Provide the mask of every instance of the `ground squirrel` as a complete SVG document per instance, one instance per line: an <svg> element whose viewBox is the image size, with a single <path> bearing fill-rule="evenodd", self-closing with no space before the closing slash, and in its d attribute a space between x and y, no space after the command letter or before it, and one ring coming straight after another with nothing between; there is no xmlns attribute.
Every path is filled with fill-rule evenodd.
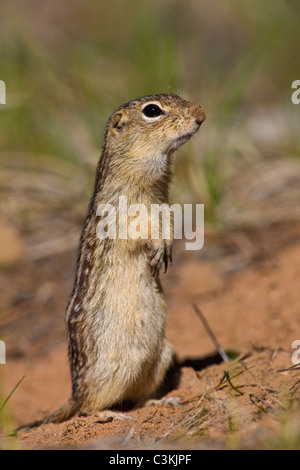
<svg viewBox="0 0 300 470"><path fill-rule="evenodd" d="M159 268L163 262L166 269L171 256L172 236L168 239L100 239L95 231L98 223L97 207L102 204L110 204L117 207L119 196L126 196L129 204L142 203L148 208L152 204L168 203L168 195L172 172L172 153L196 132L205 118L204 109L172 94L160 94L132 100L119 108L110 116L106 129L103 150L97 167L94 190L81 236L75 283L66 313L72 383L72 396L68 403L43 422L62 422L76 414L94 414L124 403L141 404L153 395L161 384L172 362L173 356L172 346L165 338L166 305L159 277Z"/></svg>

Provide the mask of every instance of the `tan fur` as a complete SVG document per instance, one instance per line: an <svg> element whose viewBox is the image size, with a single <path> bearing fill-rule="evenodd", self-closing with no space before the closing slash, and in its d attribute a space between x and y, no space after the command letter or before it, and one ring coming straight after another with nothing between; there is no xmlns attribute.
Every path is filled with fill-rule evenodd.
<svg viewBox="0 0 300 470"><path fill-rule="evenodd" d="M106 128L104 146L97 168L95 186L81 238L75 283L66 314L69 343L69 353L72 381L72 397L66 405L48 418L46 422L59 422L67 419L77 412L91 414L125 402L140 403L152 396L161 384L172 361L173 355L172 347L165 337L166 306L158 274L161 263L167 263L171 256L172 235L169 240L100 240L96 234L96 227L99 220L95 213L99 204L109 203L117 207L119 196L127 196L128 204L143 203L149 210L151 204L168 203L168 195L172 172L172 153L195 133L206 117L202 107L186 101L175 95L155 95L134 100L122 106L111 115ZM142 107L155 101L165 113L156 120L148 120L143 117ZM147 219L142 226L150 230L150 223Z"/></svg>

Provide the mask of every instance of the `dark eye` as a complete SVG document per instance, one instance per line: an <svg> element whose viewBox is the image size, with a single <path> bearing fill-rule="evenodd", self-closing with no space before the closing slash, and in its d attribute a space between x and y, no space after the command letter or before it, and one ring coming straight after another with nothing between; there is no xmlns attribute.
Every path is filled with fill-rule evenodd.
<svg viewBox="0 0 300 470"><path fill-rule="evenodd" d="M165 113L163 111L158 105L154 104L149 104L143 109L143 113L146 117L151 118L155 118Z"/></svg>

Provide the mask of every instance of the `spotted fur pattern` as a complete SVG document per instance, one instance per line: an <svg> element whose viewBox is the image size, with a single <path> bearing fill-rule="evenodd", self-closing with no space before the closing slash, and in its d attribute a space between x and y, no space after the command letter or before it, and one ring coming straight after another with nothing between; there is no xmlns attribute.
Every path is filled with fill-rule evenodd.
<svg viewBox="0 0 300 470"><path fill-rule="evenodd" d="M94 190L81 236L74 287L66 313L72 383L72 397L68 403L50 417L48 421L63 421L76 412L94 413L124 402L140 403L153 395L162 382L172 361L173 353L172 347L165 337L166 305L158 274L161 261L167 262L171 254L172 239L162 240L100 240L96 233L97 219L96 211L99 204L109 203L117 208L118 196L127 196L129 204L142 203L146 205L168 203L168 195L172 174L172 153L196 132L205 118L204 109L175 95L152 95L133 100L117 109L110 118L106 127L103 151L97 167ZM143 114L143 108L148 103L153 103L161 108L163 114L156 119L147 119ZM155 271L150 263L159 258ZM150 221L145 220L147 228Z"/></svg>

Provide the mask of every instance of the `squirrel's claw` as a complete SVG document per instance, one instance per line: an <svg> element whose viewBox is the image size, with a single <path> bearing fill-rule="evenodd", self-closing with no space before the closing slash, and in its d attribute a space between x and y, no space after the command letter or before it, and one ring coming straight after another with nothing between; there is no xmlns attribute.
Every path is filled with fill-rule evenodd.
<svg viewBox="0 0 300 470"><path fill-rule="evenodd" d="M152 242L151 244L148 248L148 252L147 256L150 263L151 269L151 271L154 276L158 276L160 268L163 262L164 262L165 269L164 273L168 272L167 271L169 259L172 265L172 259L171 250L164 241L163 244L159 247L155 246Z"/></svg>

